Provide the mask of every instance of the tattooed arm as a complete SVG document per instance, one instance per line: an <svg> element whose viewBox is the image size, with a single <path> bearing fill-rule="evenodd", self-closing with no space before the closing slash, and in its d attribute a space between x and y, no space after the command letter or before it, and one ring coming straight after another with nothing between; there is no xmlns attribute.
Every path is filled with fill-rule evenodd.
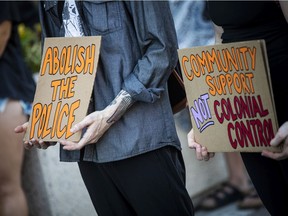
<svg viewBox="0 0 288 216"><path fill-rule="evenodd" d="M60 142L64 147L65 150L76 150L80 149L86 145L97 142L102 136L110 127L113 123L120 119L123 115L129 108L134 102L129 94L125 90L121 90L114 100L112 101L110 105L105 108L105 109L100 111L96 111L88 115L80 122L72 127L71 132L75 133L76 132L81 130L87 127L87 129L85 133L81 139L78 143L65 140L61 140Z"/></svg>
<svg viewBox="0 0 288 216"><path fill-rule="evenodd" d="M131 98L130 94L123 90L122 89L119 93L109 106L112 106L117 109L115 111L112 115L107 121L107 123L113 123L119 119L121 118L121 117L126 111L133 103L132 96Z"/></svg>

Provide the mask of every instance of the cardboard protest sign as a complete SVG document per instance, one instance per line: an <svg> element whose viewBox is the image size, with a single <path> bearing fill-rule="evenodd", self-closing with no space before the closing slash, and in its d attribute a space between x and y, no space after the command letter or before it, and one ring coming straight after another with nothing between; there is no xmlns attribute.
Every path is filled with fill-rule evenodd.
<svg viewBox="0 0 288 216"><path fill-rule="evenodd" d="M81 132L73 134L70 131L71 127L82 120L86 116L93 87L95 78L99 55L101 37L97 36L90 36L88 37L52 38L46 38L44 43L42 59L36 90L32 107L32 112L29 121L29 126L24 138L24 140L41 139L44 141L57 141L61 139L76 141L80 140Z"/></svg>
<svg viewBox="0 0 288 216"><path fill-rule="evenodd" d="M212 45L178 50L179 59L189 106L189 110L196 141L207 148L211 152L231 152L235 151L248 152L258 152L264 149L269 149L277 152L280 149L270 146L270 141L274 136L278 128L268 65L265 44L264 40L242 42Z"/></svg>

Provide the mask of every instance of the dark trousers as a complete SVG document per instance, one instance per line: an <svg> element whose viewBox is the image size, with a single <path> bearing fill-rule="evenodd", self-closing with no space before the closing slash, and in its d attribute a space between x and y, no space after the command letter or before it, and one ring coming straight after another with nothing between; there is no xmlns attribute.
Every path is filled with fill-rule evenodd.
<svg viewBox="0 0 288 216"><path fill-rule="evenodd" d="M114 216L118 215L127 216L133 215L146 216L179 216L194 215L194 211L192 203L188 193L185 187L185 168L181 152L173 147L165 147L134 157L114 162L104 163L78 162L81 174L95 208L99 216Z"/></svg>
<svg viewBox="0 0 288 216"><path fill-rule="evenodd" d="M241 153L243 160L249 175L262 201L266 208L272 216L281 216L288 215L288 160L278 161L263 157L258 153Z"/></svg>

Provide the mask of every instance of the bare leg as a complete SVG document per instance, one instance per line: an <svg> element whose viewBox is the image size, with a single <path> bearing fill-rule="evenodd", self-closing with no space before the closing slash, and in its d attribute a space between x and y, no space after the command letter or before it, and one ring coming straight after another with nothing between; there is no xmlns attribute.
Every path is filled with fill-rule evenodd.
<svg viewBox="0 0 288 216"><path fill-rule="evenodd" d="M229 180L228 178L229 183L230 183L237 188L242 191L248 191L250 188L249 182L249 178L246 172L246 170L241 157L240 153L236 152L233 152L229 153L225 153L225 154L227 165L229 176Z"/></svg>
<svg viewBox="0 0 288 216"><path fill-rule="evenodd" d="M249 177L244 164L241 157L240 153L226 153L226 159L228 167L229 173L229 183L238 189L244 194L245 194L244 198L238 203L238 207L243 209L248 208L257 208L263 205L261 200L253 186L251 186Z"/></svg>
<svg viewBox="0 0 288 216"><path fill-rule="evenodd" d="M241 153L236 153L230 152L232 153L225 153L226 162L228 171L228 179L227 183L220 187L220 189L213 193L213 192L203 199L201 203L201 208L209 209L213 209L219 206L226 205L225 203L233 202L236 200L243 200L237 204L239 208L254 208L261 207L262 203L255 190L251 190L250 180L240 154ZM238 194L236 198L231 199L236 190L237 195Z"/></svg>
<svg viewBox="0 0 288 216"><path fill-rule="evenodd" d="M3 113L0 113L0 138L1 136L0 145L0 216L28 216L28 209L25 196L21 186L21 169L23 157L23 151L24 149L22 143L23 135L14 133L14 128L18 125L22 124L27 121L27 117L23 114L21 106L18 101L9 101L5 110Z"/></svg>

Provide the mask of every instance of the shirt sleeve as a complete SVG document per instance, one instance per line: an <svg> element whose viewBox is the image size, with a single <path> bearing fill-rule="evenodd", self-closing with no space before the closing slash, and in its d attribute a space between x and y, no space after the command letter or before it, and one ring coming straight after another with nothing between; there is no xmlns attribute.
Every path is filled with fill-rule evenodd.
<svg viewBox="0 0 288 216"><path fill-rule="evenodd" d="M126 1L127 7L133 20L137 41L142 53L142 57L139 60L132 73L124 80L123 89L129 93L134 100L154 103L158 99L159 99L166 86L166 82L173 68L175 67L178 60L177 51L178 46L177 43L177 38L174 23L168 1Z"/></svg>

